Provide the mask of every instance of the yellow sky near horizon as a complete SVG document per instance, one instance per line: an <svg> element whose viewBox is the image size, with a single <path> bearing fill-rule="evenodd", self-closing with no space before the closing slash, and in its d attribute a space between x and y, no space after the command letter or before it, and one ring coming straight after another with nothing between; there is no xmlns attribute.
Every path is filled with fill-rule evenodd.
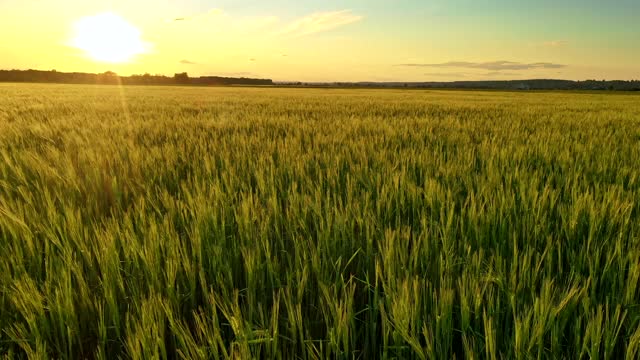
<svg viewBox="0 0 640 360"><path fill-rule="evenodd" d="M318 81L438 81L492 79L554 78L575 79L640 79L640 70L635 59L640 55L638 48L625 44L636 37L636 32L612 31L612 36L588 37L589 28L580 33L580 23L570 26L559 24L557 33L543 28L538 33L514 27L520 21L524 27L526 21L513 14L507 17L482 13L459 14L446 7L423 8L420 2L399 0L414 11L385 8L383 1L372 0L368 6L360 1L348 1L354 8L337 7L339 2L328 1L326 6L308 2L295 8L292 2L275 1L290 4L292 9L241 7L235 3L201 1L179 6L171 2L158 2L156 7L145 8L140 2L130 6L123 1L89 3L76 0L53 1L49 0L0 0L0 33L4 34L0 46L0 68L35 68L45 70L96 72L114 71L120 74L159 73L169 75L180 71L194 75L251 76L285 80ZM114 28L108 24L94 34L85 29L80 49L78 43L77 23L101 14L111 14L137 30L145 51L135 51L131 57L109 52L123 43L136 46L129 33L119 33L121 24ZM127 58L122 62L109 62L110 58ZM431 16L428 21L420 22L425 14ZM216 3L221 3L228 8L215 7ZM461 4L467 0L454 0Z"/></svg>

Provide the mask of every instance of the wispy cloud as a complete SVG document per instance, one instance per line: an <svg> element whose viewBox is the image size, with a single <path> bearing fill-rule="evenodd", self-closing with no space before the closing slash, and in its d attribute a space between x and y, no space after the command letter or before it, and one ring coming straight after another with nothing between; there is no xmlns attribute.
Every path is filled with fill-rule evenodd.
<svg viewBox="0 0 640 360"><path fill-rule="evenodd" d="M224 13L221 9L215 8L206 12L197 14L192 16L184 16L176 17L172 20L175 21L189 21L196 20L209 17L223 15Z"/></svg>
<svg viewBox="0 0 640 360"><path fill-rule="evenodd" d="M336 11L318 12L310 14L294 20L287 24L282 23L278 17L269 15L246 17L238 17L219 9L213 9L209 11L191 16L180 16L168 21L184 29L196 29L200 31L208 31L217 30L239 34L255 36L261 34L282 37L294 38L301 37L331 30L363 20L363 16L355 14L349 9Z"/></svg>
<svg viewBox="0 0 640 360"><path fill-rule="evenodd" d="M363 19L363 16L354 14L351 10L339 10L341 11L325 12L321 12L312 14L296 20L288 25L278 32L279 35L294 37L300 37L317 33L331 30L350 24L357 22Z"/></svg>
<svg viewBox="0 0 640 360"><path fill-rule="evenodd" d="M435 78L447 78L451 79L456 78L484 78L491 77L489 78L504 77L518 77L523 75L521 73L500 71L492 71L484 73L477 73L455 72L436 72L424 73L425 76Z"/></svg>
<svg viewBox="0 0 640 360"><path fill-rule="evenodd" d="M543 43L543 45L547 47L551 47L556 48L563 47L567 46L569 42L565 40L554 40L552 41L548 41Z"/></svg>
<svg viewBox="0 0 640 360"><path fill-rule="evenodd" d="M467 74L459 72L444 72L440 73L424 73L423 75L431 77L437 77L456 78L463 78L467 76Z"/></svg>
<svg viewBox="0 0 640 360"><path fill-rule="evenodd" d="M191 65L195 65L198 63L185 59L181 60L180 61L181 64Z"/></svg>
<svg viewBox="0 0 640 360"><path fill-rule="evenodd" d="M214 31L229 34L254 36L277 24L279 21L278 17L269 15L259 16L239 17L232 14L228 13L221 9L212 9L212 10L191 16L177 17L170 21L175 29L203 32L209 32Z"/></svg>
<svg viewBox="0 0 640 360"><path fill-rule="evenodd" d="M196 14L188 16L176 16L172 18L165 19L165 23L186 23L204 18L223 14L222 10L214 8L206 12Z"/></svg>
<svg viewBox="0 0 640 360"><path fill-rule="evenodd" d="M567 65L545 62L529 63L525 63L506 61L482 62L465 62L453 61L451 62L431 64L424 63L414 63L400 64L397 66L416 67L447 68L456 68L479 69L494 71L511 70L522 70L545 69L554 69L567 67Z"/></svg>

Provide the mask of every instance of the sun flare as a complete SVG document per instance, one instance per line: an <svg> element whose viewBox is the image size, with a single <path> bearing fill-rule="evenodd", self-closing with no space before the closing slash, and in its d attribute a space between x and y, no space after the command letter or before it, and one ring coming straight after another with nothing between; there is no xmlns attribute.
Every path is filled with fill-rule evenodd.
<svg viewBox="0 0 640 360"><path fill-rule="evenodd" d="M111 63L121 63L130 61L136 56L146 52L148 46L141 38L141 32L134 26L118 15L113 13L104 13L96 15L84 17L75 22L74 27L74 36L70 45L82 50L91 58L96 61Z"/></svg>

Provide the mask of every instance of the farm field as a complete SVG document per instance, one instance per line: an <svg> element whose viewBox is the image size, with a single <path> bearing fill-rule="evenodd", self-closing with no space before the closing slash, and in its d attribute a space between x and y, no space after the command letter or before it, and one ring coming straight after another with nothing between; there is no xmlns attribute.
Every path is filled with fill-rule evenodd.
<svg viewBox="0 0 640 360"><path fill-rule="evenodd" d="M604 93L168 87L0 84L0 353L10 358L182 359L326 359L640 359L640 94Z"/></svg>

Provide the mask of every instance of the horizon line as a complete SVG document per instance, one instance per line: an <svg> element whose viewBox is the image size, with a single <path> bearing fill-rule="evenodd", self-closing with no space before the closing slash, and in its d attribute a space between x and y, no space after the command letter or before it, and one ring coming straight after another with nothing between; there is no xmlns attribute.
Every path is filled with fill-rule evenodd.
<svg viewBox="0 0 640 360"><path fill-rule="evenodd" d="M102 72L62 71L54 69L45 70L29 68L30 69L21 69L13 68L11 69L0 69L0 71L7 72L13 71L18 72L34 71L41 72L52 72L64 74L79 74L102 75L111 73L118 77L152 76L172 78L174 76L180 74L186 74L190 78L218 77L223 78L238 79L270 80L275 84L305 83L308 84L430 84L447 84L462 83L485 82L506 82L529 81L553 81L578 82L640 82L640 78L632 79L603 79L587 78L578 80L562 78L544 78L506 79L484 78L486 79L452 80L441 81L431 80L386 80L382 81L372 80L353 80L349 81L343 80L277 80L273 78L260 76L254 77L250 77L246 75L239 75L243 73L238 71L238 76L231 76L232 72L225 75L210 74L206 75L189 75L188 72L179 72L172 75L147 73L122 75L110 70Z"/></svg>

